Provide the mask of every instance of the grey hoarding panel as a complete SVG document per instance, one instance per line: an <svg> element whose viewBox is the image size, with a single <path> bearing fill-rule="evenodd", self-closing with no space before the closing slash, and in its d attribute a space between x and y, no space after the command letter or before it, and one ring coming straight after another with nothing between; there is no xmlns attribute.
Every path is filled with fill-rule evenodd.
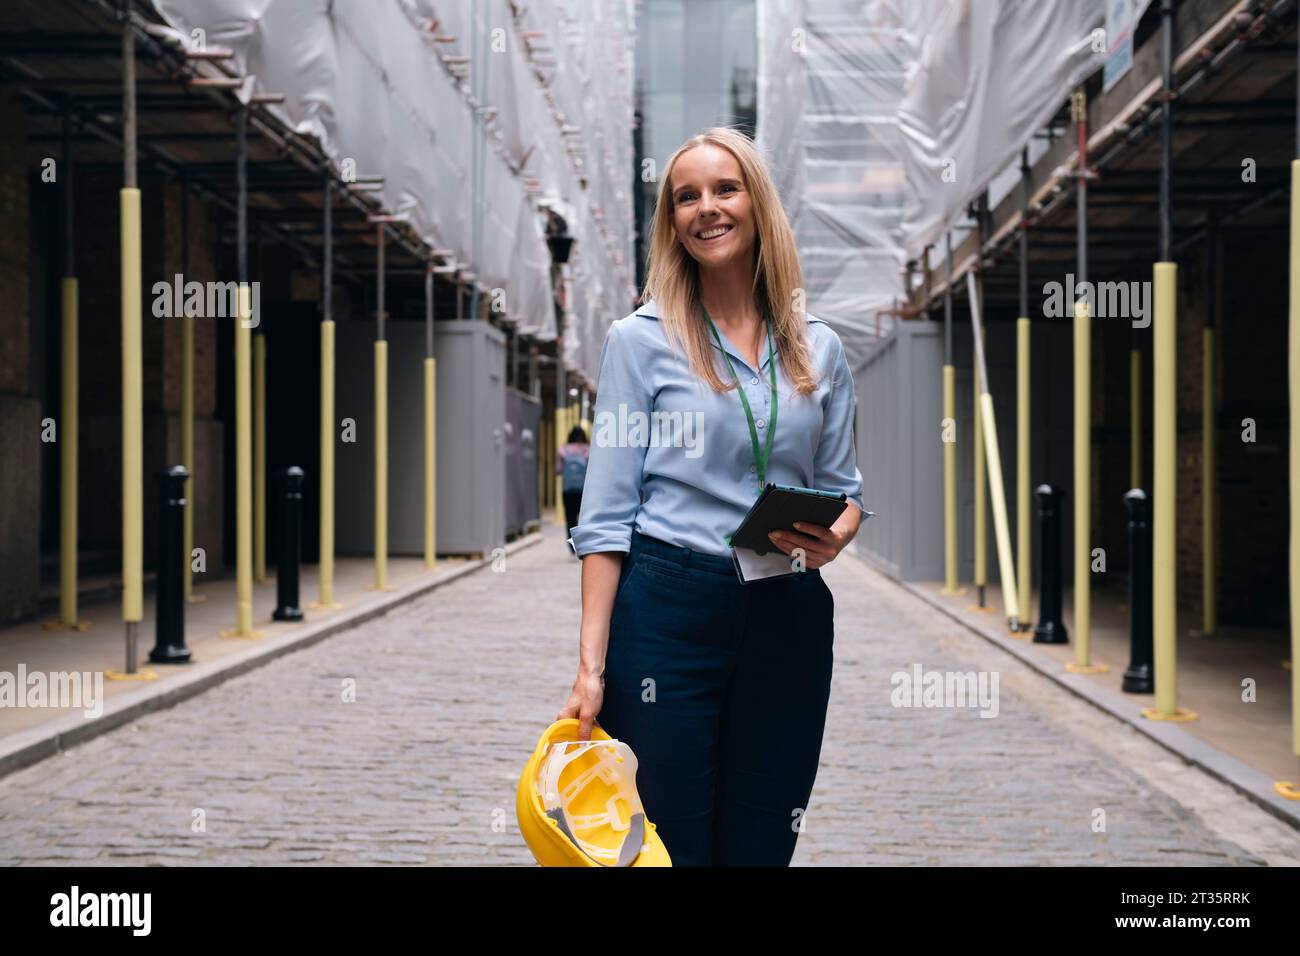
<svg viewBox="0 0 1300 956"><path fill-rule="evenodd" d="M924 580L942 577L942 445L940 437L942 402L942 329L930 323L898 323L854 374L858 392L857 435L859 465L864 477L864 504L878 516L867 521L855 541L859 553L901 580Z"/></svg>
<svg viewBox="0 0 1300 956"><path fill-rule="evenodd" d="M505 334L483 321L435 322L435 352L437 356L438 500L437 550L441 553L490 555L491 549L504 544L506 529L506 439Z"/></svg>
<svg viewBox="0 0 1300 956"><path fill-rule="evenodd" d="M519 533L530 523L539 520L538 451L542 406L541 402L512 387L506 391L507 416L506 469L506 534L513 535Z"/></svg>
<svg viewBox="0 0 1300 956"><path fill-rule="evenodd" d="M505 443L504 334L484 322L435 323L435 353L437 357L437 552L489 554L505 540ZM390 555L423 555L423 396L424 324L392 321L387 324L389 433L388 534ZM336 547L339 554L372 554L374 537L374 423L373 323L342 322L337 329L337 417L355 420L355 442L340 441L336 454L337 479Z"/></svg>

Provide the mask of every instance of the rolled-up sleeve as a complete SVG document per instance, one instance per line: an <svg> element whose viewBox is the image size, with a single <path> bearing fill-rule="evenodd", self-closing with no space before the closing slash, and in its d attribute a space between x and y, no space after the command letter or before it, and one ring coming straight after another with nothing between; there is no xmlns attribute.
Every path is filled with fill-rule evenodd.
<svg viewBox="0 0 1300 956"><path fill-rule="evenodd" d="M819 442L814 458L814 486L819 490L845 494L859 509L863 509L863 478L857 465L854 426L856 398L852 376L842 344L836 335L834 343L834 356L832 382L826 402Z"/></svg>
<svg viewBox="0 0 1300 956"><path fill-rule="evenodd" d="M648 418L652 410L653 394L644 381L641 372L641 359L621 320L611 325L603 344L600 357L591 446L578 523L573 527L569 543L578 557L597 552L629 552L635 519L640 506L644 462L647 450L645 445L629 447L618 425L635 412L641 412Z"/></svg>

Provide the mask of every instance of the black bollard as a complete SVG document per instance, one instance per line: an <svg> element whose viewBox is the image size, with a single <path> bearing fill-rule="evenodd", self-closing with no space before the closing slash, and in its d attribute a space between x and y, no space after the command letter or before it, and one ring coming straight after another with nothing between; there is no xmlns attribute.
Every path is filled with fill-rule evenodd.
<svg viewBox="0 0 1300 956"><path fill-rule="evenodd" d="M277 605L272 618L279 621L298 621L303 619L303 613L299 605L299 580L301 560L301 523L303 470L295 465L284 470L281 476L282 497L280 512L277 564Z"/></svg>
<svg viewBox="0 0 1300 956"><path fill-rule="evenodd" d="M1034 643L1060 644L1068 643L1068 635L1062 617L1062 576L1061 572L1062 530L1062 504L1066 491L1049 484L1037 486L1034 493L1037 498L1041 531L1041 570L1040 620L1034 631Z"/></svg>
<svg viewBox="0 0 1300 956"><path fill-rule="evenodd" d="M1150 518L1150 501L1145 491L1136 487L1125 494L1124 499L1129 511L1130 563L1130 626L1131 640L1130 663L1123 676L1122 688L1126 693L1154 693L1153 658L1152 574L1152 544Z"/></svg>
<svg viewBox="0 0 1300 956"><path fill-rule="evenodd" d="M185 484L190 474L183 466L175 465L159 471L159 547L157 581L156 622L156 643L150 654L150 661L159 664L177 664L190 662L191 653L185 645L183 578L183 563L189 558L184 553L184 534Z"/></svg>

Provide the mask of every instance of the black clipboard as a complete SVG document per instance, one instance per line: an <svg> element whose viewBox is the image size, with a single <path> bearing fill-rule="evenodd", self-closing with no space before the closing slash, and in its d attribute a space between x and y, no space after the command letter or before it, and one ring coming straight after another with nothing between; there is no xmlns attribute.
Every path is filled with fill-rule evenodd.
<svg viewBox="0 0 1300 956"><path fill-rule="evenodd" d="M780 530L794 530L794 522L806 522L829 528L850 505L845 493L834 493L805 488L767 483L739 527L731 536L730 543L733 548L747 548L761 555L771 551L781 552L768 537L770 532Z"/></svg>

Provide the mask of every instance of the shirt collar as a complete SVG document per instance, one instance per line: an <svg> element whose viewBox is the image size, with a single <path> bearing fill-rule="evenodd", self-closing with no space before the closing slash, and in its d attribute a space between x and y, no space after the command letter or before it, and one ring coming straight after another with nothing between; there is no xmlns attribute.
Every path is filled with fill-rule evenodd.
<svg viewBox="0 0 1300 956"><path fill-rule="evenodd" d="M742 363L746 369L752 370L747 360L722 329L718 328L719 333L726 351L734 359ZM660 317L657 302L652 298L638 308L635 314L658 320ZM766 370L768 363L768 353L765 339L760 352L760 359L759 372ZM714 349L718 348L718 343L710 333L709 339Z"/></svg>

